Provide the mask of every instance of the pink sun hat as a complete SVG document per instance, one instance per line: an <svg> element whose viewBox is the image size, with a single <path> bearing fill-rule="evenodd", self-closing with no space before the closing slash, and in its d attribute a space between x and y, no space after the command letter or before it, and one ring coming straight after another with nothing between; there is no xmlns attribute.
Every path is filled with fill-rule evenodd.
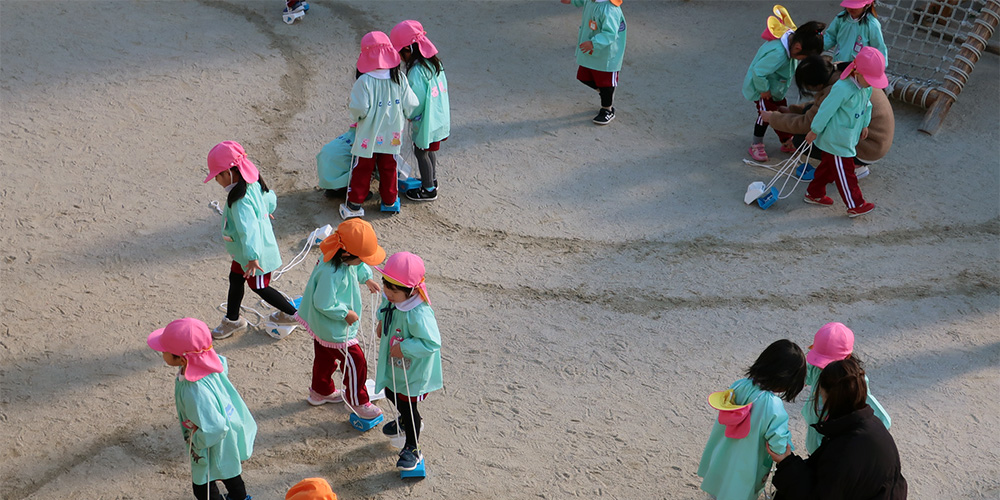
<svg viewBox="0 0 1000 500"><path fill-rule="evenodd" d="M416 288L422 299L429 305L431 304L424 281L425 275L425 268L423 260L417 255L407 252L398 252L389 257L382 268L375 267L375 269L391 282L407 288Z"/></svg>
<svg viewBox="0 0 1000 500"><path fill-rule="evenodd" d="M731 389L721 391L717 391L709 395L708 399L710 406L719 411L718 422L725 426L725 436L729 438L738 439L745 438L749 433L751 425L750 415L752 407L752 403L741 405L734 403L734 391Z"/></svg>
<svg viewBox="0 0 1000 500"><path fill-rule="evenodd" d="M885 89L888 85L888 80L885 71L886 61L881 52L873 47L867 46L860 50L854 60L845 68L840 77L841 80L845 79L851 75L852 71L856 69L864 78L866 82L874 88Z"/></svg>
<svg viewBox="0 0 1000 500"><path fill-rule="evenodd" d="M405 20L393 27L389 35L392 45L397 52L415 43L417 44L421 55L425 58L430 58L439 52L426 36L426 32L419 21L411 20Z"/></svg>
<svg viewBox="0 0 1000 500"><path fill-rule="evenodd" d="M379 31L373 31L364 35L361 42L361 50L357 62L357 68L360 72L365 73L379 69L390 69L398 66L401 62L399 54L394 48L387 35Z"/></svg>
<svg viewBox="0 0 1000 500"><path fill-rule="evenodd" d="M207 183L219 174L233 167L237 167L243 179L249 184L256 182L259 178L259 172L257 168L248 158L243 148L238 142L232 141L223 141L212 148L209 153L207 161L209 172L203 183Z"/></svg>
<svg viewBox="0 0 1000 500"><path fill-rule="evenodd" d="M806 356L807 362L820 368L824 368L831 362L845 359L853 353L854 337L853 331L840 322L831 322L822 326L815 334L813 343Z"/></svg>
<svg viewBox="0 0 1000 500"><path fill-rule="evenodd" d="M184 378L189 381L194 382L212 373L219 373L223 371L222 363L212 345L212 336L207 326L203 321L193 318L185 318L172 321L166 327L158 329L150 333L147 339L147 345L158 352L167 352L187 359L187 365L184 371Z"/></svg>
<svg viewBox="0 0 1000 500"><path fill-rule="evenodd" d="M850 8L861 8L873 3L875 0L843 0L840 4L841 7Z"/></svg>

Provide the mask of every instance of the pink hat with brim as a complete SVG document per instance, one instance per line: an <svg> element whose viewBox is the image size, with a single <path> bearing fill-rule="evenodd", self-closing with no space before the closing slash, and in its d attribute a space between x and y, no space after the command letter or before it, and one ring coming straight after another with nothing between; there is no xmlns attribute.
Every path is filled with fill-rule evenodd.
<svg viewBox="0 0 1000 500"><path fill-rule="evenodd" d="M425 268L424 263L420 257L414 254L407 252L399 252L390 256L387 260L383 268L374 268L389 280L407 288L416 288L422 299L429 305L431 304L424 281L425 273Z"/></svg>
<svg viewBox="0 0 1000 500"><path fill-rule="evenodd" d="M731 389L721 391L717 391L709 395L708 400L710 405L719 411L718 422L725 426L725 436L729 438L738 439L745 438L749 433L751 425L750 412L751 414L752 403L741 405L734 403L734 391Z"/></svg>
<svg viewBox="0 0 1000 500"><path fill-rule="evenodd" d="M357 68L360 72L365 73L380 69L389 69L397 67L401 62L399 54L394 48L387 35L379 31L373 31L364 35L361 42L361 51L358 57L357 64Z"/></svg>
<svg viewBox="0 0 1000 500"><path fill-rule="evenodd" d="M212 373L219 373L223 371L222 363L212 345L212 336L207 326L203 321L193 318L183 318L171 322L165 327L151 332L147 339L147 344L153 349L159 352L167 352L184 358L188 361L183 375L186 380L194 382Z"/></svg>
<svg viewBox="0 0 1000 500"><path fill-rule="evenodd" d="M425 58L430 58L439 52L426 36L426 32L418 21L412 20L407 20L399 23L391 30L389 37L394 48L397 52L415 43L417 44L421 55Z"/></svg>
<svg viewBox="0 0 1000 500"><path fill-rule="evenodd" d="M858 53L854 60L845 68L840 77L841 80L845 79L851 75L852 71L856 69L864 78L866 82L874 88L885 89L888 85L888 80L885 71L886 62L884 57L881 52L873 47L863 47Z"/></svg>
<svg viewBox="0 0 1000 500"><path fill-rule="evenodd" d="M840 4L841 7L850 8L861 8L873 3L875 0L843 0Z"/></svg>
<svg viewBox="0 0 1000 500"><path fill-rule="evenodd" d="M203 183L207 183L221 173L233 167L237 167L243 179L249 184L256 182L259 178L259 172L256 166L250 161L241 145L234 141L223 141L212 148L208 155L208 165L209 173Z"/></svg>
<svg viewBox="0 0 1000 500"><path fill-rule="evenodd" d="M806 357L808 363L823 369L831 362L845 359L853 353L854 337L853 331L841 323L837 322L831 322L822 326L814 336L814 340Z"/></svg>

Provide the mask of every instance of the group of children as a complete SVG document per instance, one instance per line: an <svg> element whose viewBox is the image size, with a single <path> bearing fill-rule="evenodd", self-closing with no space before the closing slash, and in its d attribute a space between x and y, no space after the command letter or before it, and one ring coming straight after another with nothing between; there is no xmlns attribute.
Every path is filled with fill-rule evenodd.
<svg viewBox="0 0 1000 500"><path fill-rule="evenodd" d="M436 47L427 37L421 23L408 19L394 26L388 35L380 31L372 31L363 36L356 64L356 80L350 95L349 113L352 124L350 130L327 145L317 156L317 170L321 186L332 199L346 195L346 201L339 206L339 213L343 219L364 216L363 203L369 199L371 179L374 171L378 171L380 207L383 212L396 213L400 211L396 159L406 138L405 129L409 122L414 155L420 175L420 186L410 188L403 193L412 201L433 201L438 198L437 155L440 144L450 136L450 110L448 82Z"/></svg>
<svg viewBox="0 0 1000 500"><path fill-rule="evenodd" d="M765 487L773 460L768 450L781 454L792 447L787 414L782 401L792 402L807 384L814 388L801 411L807 424L806 449L811 454L821 445L822 437L812 425L826 418L816 383L823 369L832 362L850 358L854 360L854 333L842 323L830 322L817 331L806 355L796 343L786 339L776 341L767 347L745 373L746 377L733 383L728 389L712 393L709 397L709 404L718 411L717 421L713 427L699 464L698 475L704 479L700 488L719 500L755 500ZM888 430L891 423L890 417L869 391L866 402Z"/></svg>
<svg viewBox="0 0 1000 500"><path fill-rule="evenodd" d="M865 200L858 184L854 161L857 143L867 137L872 115L872 88L884 89L889 83L886 76L887 52L875 10L875 0L843 0L840 5L845 9L828 25L813 20L797 28L782 6L776 6L762 37L767 41L760 47L747 72L743 86L743 96L756 105L757 113L753 136L748 152L757 161L768 161L763 141L771 113L789 110L785 96L794 75L801 81L797 74L798 62L809 57L816 57L826 50L835 50L834 62L848 63L813 117L805 142L812 143L821 151L821 161L803 199L806 203L829 206L835 202L826 195L826 186L834 181L847 208L848 217L856 217L871 212L876 206ZM792 153L798 149L789 132L775 130L782 143L781 152Z"/></svg>
<svg viewBox="0 0 1000 500"><path fill-rule="evenodd" d="M174 388L177 415L190 457L193 491L198 500L221 500L216 481L224 482L228 500L248 499L242 477L242 462L251 456L257 427L249 409L228 378L227 360L216 353L212 340L224 339L248 329L248 323L240 314L245 284L278 310L265 320L265 330L284 333L271 335L281 338L300 326L313 338L314 354L312 377L306 400L312 406L343 402L360 418L370 421L381 416L383 411L371 402L366 384L368 364L357 338L362 310L362 284L371 293L383 293L377 314L379 343L375 385L396 408L399 418L382 426L384 435L406 437L396 465L403 471L415 470L423 458L418 442L422 421L417 406L429 393L442 388L440 347L441 337L426 288L424 261L417 255L402 251L387 257L371 225L360 218L349 218L319 244L322 254L306 284L298 309L270 285L272 273L282 265L271 223L277 200L240 144L226 140L212 148L208 156L208 175L203 182L216 180L228 194L222 212L222 238L231 257L227 311L218 327L210 331L205 323L195 318L178 319L148 335L147 344L162 354L167 364L179 368ZM336 389L332 374L340 368L344 390ZM381 283L374 278L372 268L381 275Z"/></svg>

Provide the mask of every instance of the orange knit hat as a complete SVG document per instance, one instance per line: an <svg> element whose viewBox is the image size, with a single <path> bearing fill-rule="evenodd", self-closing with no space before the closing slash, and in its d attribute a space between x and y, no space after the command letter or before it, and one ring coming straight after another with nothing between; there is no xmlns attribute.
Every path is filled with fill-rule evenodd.
<svg viewBox="0 0 1000 500"><path fill-rule="evenodd" d="M332 490L329 484L325 479L319 478L308 478L301 481L288 490L285 496L285 500L337 500L337 496Z"/></svg>

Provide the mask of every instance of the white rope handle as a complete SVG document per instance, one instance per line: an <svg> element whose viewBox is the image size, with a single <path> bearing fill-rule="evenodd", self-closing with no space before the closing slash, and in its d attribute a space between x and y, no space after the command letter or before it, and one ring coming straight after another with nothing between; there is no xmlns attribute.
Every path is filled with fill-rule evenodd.
<svg viewBox="0 0 1000 500"><path fill-rule="evenodd" d="M759 163L748 159L743 159L744 163L748 165L766 168L776 172L769 183L766 184L764 191L767 192L771 187L775 186L780 179L784 177L784 181L779 189L779 194L778 199L784 199L788 197L792 194L799 183L803 181L802 177L808 168L803 168L801 173L795 175L795 170L800 164L804 164L808 166L808 162L813 146L812 142L803 142L789 158L781 162L775 166ZM790 190L785 195L785 189L791 179L797 180Z"/></svg>

